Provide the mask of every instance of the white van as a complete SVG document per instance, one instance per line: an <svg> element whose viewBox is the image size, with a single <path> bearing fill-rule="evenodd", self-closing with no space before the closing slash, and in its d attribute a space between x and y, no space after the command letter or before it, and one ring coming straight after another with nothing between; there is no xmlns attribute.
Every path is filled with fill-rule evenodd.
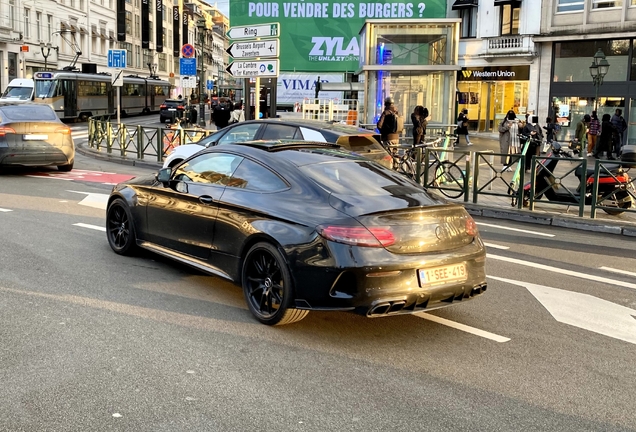
<svg viewBox="0 0 636 432"><path fill-rule="evenodd" d="M33 100L34 88L34 83L33 79L13 79L9 84L6 89L0 97L0 101L25 102Z"/></svg>

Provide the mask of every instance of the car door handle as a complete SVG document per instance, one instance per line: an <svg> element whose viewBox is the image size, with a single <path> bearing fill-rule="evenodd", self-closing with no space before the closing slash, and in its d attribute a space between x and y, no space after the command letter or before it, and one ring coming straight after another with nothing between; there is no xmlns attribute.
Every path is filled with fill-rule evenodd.
<svg viewBox="0 0 636 432"><path fill-rule="evenodd" d="M199 201L203 204L212 204L214 203L214 199L211 196L205 195L199 197Z"/></svg>

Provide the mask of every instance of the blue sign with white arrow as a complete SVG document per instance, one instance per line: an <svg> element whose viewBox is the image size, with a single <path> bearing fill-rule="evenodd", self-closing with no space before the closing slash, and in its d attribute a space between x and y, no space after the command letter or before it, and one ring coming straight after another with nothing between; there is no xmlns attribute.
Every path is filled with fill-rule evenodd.
<svg viewBox="0 0 636 432"><path fill-rule="evenodd" d="M118 50L108 49L108 60L107 67L112 68L118 68L122 69L127 67L127 59L126 50Z"/></svg>

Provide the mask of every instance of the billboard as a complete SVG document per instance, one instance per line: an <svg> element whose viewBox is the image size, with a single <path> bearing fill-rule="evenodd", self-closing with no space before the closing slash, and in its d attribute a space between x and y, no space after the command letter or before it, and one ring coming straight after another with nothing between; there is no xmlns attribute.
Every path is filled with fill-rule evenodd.
<svg viewBox="0 0 636 432"><path fill-rule="evenodd" d="M344 82L344 77L342 73L332 73L322 74L302 72L280 72L277 82L277 104L287 104L292 105L297 102L302 103L305 98L313 100L315 97L315 85L319 74L321 82ZM342 99L344 93L340 91L321 91L319 95L319 99Z"/></svg>
<svg viewBox="0 0 636 432"><path fill-rule="evenodd" d="M280 51L281 71L309 71L354 72L359 66L360 49L358 35L366 19L383 19L387 20L433 18L446 18L446 0L430 0L418 1L396 0L388 2L374 2L357 0L348 2L330 0L319 3L313 2L282 0L259 1L255 0L231 0L230 5L230 25L233 27L277 22L281 24L280 39L281 47Z"/></svg>

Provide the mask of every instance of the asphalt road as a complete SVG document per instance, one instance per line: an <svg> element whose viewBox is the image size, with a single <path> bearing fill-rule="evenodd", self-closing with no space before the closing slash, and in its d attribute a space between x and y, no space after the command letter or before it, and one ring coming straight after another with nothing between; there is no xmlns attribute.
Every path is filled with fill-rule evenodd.
<svg viewBox="0 0 636 432"><path fill-rule="evenodd" d="M113 182L151 170L94 160L78 155L75 168L69 175L50 170L12 170L0 176L0 431L81 431L85 430L194 431L620 431L636 430L636 366L636 283L634 242L624 237L481 219L479 227L488 247L488 292L472 301L421 315L371 319L345 313L313 313L297 324L275 328L259 325L249 314L239 287L147 253L135 258L117 256L110 250L105 237L103 201Z"/></svg>

